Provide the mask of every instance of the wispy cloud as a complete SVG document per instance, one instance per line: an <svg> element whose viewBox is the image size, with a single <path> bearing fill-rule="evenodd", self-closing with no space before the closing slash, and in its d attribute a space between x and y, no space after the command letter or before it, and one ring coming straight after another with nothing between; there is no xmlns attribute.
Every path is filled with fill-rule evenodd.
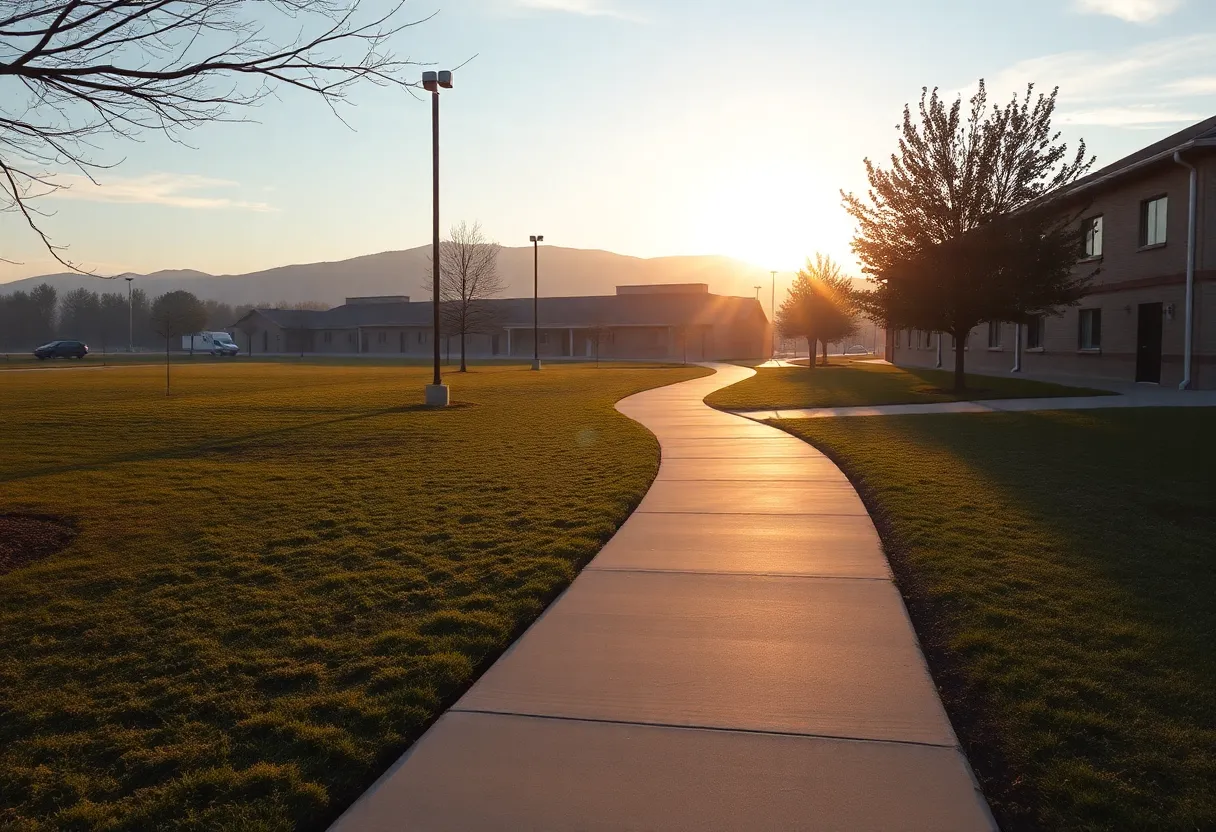
<svg viewBox="0 0 1216 832"><path fill-rule="evenodd" d="M1082 13L1101 14L1112 16L1132 23L1146 23L1173 13L1183 4L1183 0L1074 0L1074 7Z"/></svg>
<svg viewBox="0 0 1216 832"><path fill-rule="evenodd" d="M607 0L513 0L514 7L518 9L547 12L557 12L592 17L607 17L634 22L642 22L642 17Z"/></svg>
<svg viewBox="0 0 1216 832"><path fill-rule="evenodd" d="M1211 109L1186 100L1216 94L1216 63L1216 34L1197 34L1154 40L1117 53L1093 50L1056 53L1019 62L989 78L989 90L997 98L1024 89L1027 83L1035 82L1041 90L1060 87L1060 119L1067 123L1135 127L1165 125L1194 121L1204 116L1196 110Z"/></svg>
<svg viewBox="0 0 1216 832"><path fill-rule="evenodd" d="M190 174L156 173L135 177L99 177L100 184L95 184L86 177L79 175L64 175L56 177L54 181L64 187L48 195L56 198L108 203L161 205L181 208L214 210L218 209L241 210L264 212L274 210L268 203L235 199L225 196L210 195L206 192L239 187L239 183Z"/></svg>
<svg viewBox="0 0 1216 832"><path fill-rule="evenodd" d="M1216 75L1200 76L1183 79L1166 84L1162 89L1166 94L1183 97L1190 96L1202 96L1209 95L1216 96Z"/></svg>

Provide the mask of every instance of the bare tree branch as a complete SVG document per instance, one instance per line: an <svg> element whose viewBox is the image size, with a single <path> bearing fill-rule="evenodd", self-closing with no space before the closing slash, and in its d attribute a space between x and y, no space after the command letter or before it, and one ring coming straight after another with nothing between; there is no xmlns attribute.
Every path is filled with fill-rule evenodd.
<svg viewBox="0 0 1216 832"><path fill-rule="evenodd" d="M365 19L356 0L0 0L0 195L0 212L18 212L57 261L74 270L82 271L44 231L30 202L65 187L55 176L70 167L96 182L95 173L118 164L100 159L103 140L137 140L152 131L182 143L184 132L212 121L244 121L240 111L256 105L281 86L318 95L335 114L352 87L364 82L411 91L415 83L406 73L414 64L391 53L392 41L403 32L431 18L402 19L403 0L384 13ZM291 26L297 35L284 39L277 33Z"/></svg>

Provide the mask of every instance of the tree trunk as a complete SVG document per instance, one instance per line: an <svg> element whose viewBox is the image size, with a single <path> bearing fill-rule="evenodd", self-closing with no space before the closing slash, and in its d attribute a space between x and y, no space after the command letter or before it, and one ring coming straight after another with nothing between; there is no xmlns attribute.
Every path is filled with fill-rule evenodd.
<svg viewBox="0 0 1216 832"><path fill-rule="evenodd" d="M966 342L966 337L967 333L960 334L955 332L954 336L955 346L954 379L954 392L962 392L966 390L965 373L965 354L964 350Z"/></svg>
<svg viewBox="0 0 1216 832"><path fill-rule="evenodd" d="M466 351L466 334L463 327L460 334L460 372L464 373L467 372Z"/></svg>
<svg viewBox="0 0 1216 832"><path fill-rule="evenodd" d="M818 340L813 336L806 336L808 344L808 361L807 366L811 371L816 368L818 360Z"/></svg>
<svg viewBox="0 0 1216 832"><path fill-rule="evenodd" d="M170 340L169 336L166 336L165 344L166 364L166 396L170 396Z"/></svg>
<svg viewBox="0 0 1216 832"><path fill-rule="evenodd" d="M826 341L822 343L822 348L823 366L828 366L828 344Z"/></svg>

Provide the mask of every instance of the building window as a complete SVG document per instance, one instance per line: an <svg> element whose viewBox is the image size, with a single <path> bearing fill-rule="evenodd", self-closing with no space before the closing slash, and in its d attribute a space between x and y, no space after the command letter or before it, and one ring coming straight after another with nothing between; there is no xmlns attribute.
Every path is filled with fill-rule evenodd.
<svg viewBox="0 0 1216 832"><path fill-rule="evenodd" d="M991 321L988 325L988 345L989 349L999 349L1002 345L1002 324L998 321Z"/></svg>
<svg viewBox="0 0 1216 832"><path fill-rule="evenodd" d="M543 345L548 345L548 333L542 331L539 336L539 343Z"/></svg>
<svg viewBox="0 0 1216 832"><path fill-rule="evenodd" d="M1041 316L1030 319L1027 323L1027 332L1026 345L1028 349L1043 349L1043 338L1045 319Z"/></svg>
<svg viewBox="0 0 1216 832"><path fill-rule="evenodd" d="M1162 196L1141 202L1141 246L1151 246L1164 244L1166 240L1167 206L1167 196Z"/></svg>
<svg viewBox="0 0 1216 832"><path fill-rule="evenodd" d="M1085 244L1084 253L1087 258L1098 258L1103 256L1103 217L1099 215L1085 221Z"/></svg>
<svg viewBox="0 0 1216 832"><path fill-rule="evenodd" d="M422 330L417 333L417 343L420 345L424 343L424 338L425 334Z"/></svg>
<svg viewBox="0 0 1216 832"><path fill-rule="evenodd" d="M378 343L383 344L387 344L387 333L382 331L378 333Z"/></svg>
<svg viewBox="0 0 1216 832"><path fill-rule="evenodd" d="M1079 347L1083 350L1096 350L1101 348L1101 309L1081 309L1079 317Z"/></svg>
<svg viewBox="0 0 1216 832"><path fill-rule="evenodd" d="M323 343L328 344L332 343L332 332L323 332Z"/></svg>
<svg viewBox="0 0 1216 832"><path fill-rule="evenodd" d="M355 344L356 336L354 332L348 332L348 344Z"/></svg>

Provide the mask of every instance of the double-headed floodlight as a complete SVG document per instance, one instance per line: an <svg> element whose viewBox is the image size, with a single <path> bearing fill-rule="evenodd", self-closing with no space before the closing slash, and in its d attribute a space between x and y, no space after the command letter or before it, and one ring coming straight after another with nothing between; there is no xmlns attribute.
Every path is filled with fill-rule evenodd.
<svg viewBox="0 0 1216 832"><path fill-rule="evenodd" d="M453 88L453 75L451 71L427 71L423 73L423 85L426 90L433 93L437 93L440 88L447 89Z"/></svg>

